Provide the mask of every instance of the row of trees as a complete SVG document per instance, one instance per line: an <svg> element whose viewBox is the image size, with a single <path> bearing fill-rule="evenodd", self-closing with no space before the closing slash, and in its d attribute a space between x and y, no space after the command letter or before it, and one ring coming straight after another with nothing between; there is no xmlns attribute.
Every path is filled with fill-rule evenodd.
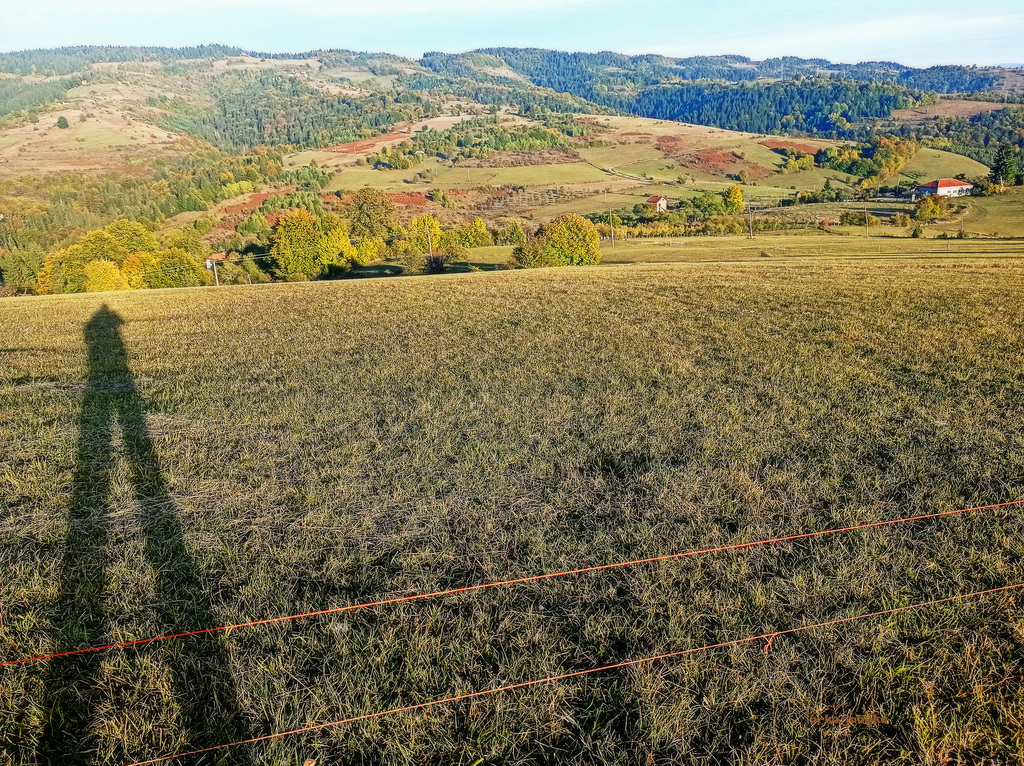
<svg viewBox="0 0 1024 766"><path fill-rule="evenodd" d="M821 149L814 156L812 164L849 174L868 178L878 176L886 178L898 175L918 153L920 145L916 140L889 136L876 135L871 137L870 141L857 147L839 146L832 146Z"/></svg>
<svg viewBox="0 0 1024 766"><path fill-rule="evenodd" d="M261 148L247 155L230 155L186 140L180 147L191 152L172 162L156 159L150 177L111 173L100 176L59 176L35 174L0 180L0 250L0 268L9 284L27 287L41 269L46 253L73 245L87 233L101 229L110 222L125 219L138 221L155 230L169 217L185 211L204 211L221 201L254 191L258 184L296 185L303 202L313 205L331 176L315 166L285 169L281 151Z"/></svg>
<svg viewBox="0 0 1024 766"><path fill-rule="evenodd" d="M48 254L36 278L36 293L53 294L196 286L207 284L209 277L201 263L202 247L197 238L190 238L187 234L177 233L159 242L150 230L138 222L119 220L99 230L89 232L73 245Z"/></svg>
<svg viewBox="0 0 1024 766"><path fill-rule="evenodd" d="M569 114L565 120L549 119L553 127L513 125L501 125L499 116L488 117L465 121L447 130L439 131L425 127L411 139L368 158L369 165L394 169L407 169L419 163L428 155L455 162L471 158L485 158L494 152L523 152L555 148L570 149L574 144L566 136L589 133Z"/></svg>
<svg viewBox="0 0 1024 766"><path fill-rule="evenodd" d="M937 116L923 123L913 123L903 122L885 125L884 131L892 136L915 138L933 148L957 152L991 166L995 155L1001 146L1007 145L1024 150L1024 106L1008 106L1007 108L965 117ZM870 137L869 130L865 129L856 137L866 139Z"/></svg>
<svg viewBox="0 0 1024 766"><path fill-rule="evenodd" d="M526 241L526 234L519 219L512 219L504 227L491 231L480 217L454 226L443 227L438 219L429 214L418 215L404 228L397 219L393 203L381 191L364 189L356 193L340 213L317 215L303 208L292 209L280 217L272 233L270 253L273 257L273 268L276 276L291 281L328 277L383 258L398 259L410 271L442 272L451 263L465 260L470 249L496 244L518 244Z"/></svg>

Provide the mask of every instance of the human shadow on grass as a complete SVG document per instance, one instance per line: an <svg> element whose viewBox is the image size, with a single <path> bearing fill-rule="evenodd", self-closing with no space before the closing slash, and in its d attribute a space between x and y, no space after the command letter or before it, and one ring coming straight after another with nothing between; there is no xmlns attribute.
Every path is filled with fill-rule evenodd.
<svg viewBox="0 0 1024 766"><path fill-rule="evenodd" d="M59 598L53 621L55 651L70 651L106 643L104 627L116 608L107 600L107 569L110 561L111 483L116 462L113 437L119 429L139 514L137 522L142 533L145 564L154 575L155 609L159 634L173 634L212 626L211 610L198 569L187 551L179 520L146 425L144 405L131 374L121 331L122 317L105 306L94 314L83 331L88 351L88 382L82 402L65 553L59 569ZM189 751L249 738L250 734L236 705L235 685L229 669L227 653L216 636L175 639L145 649L165 661L171 671L178 726ZM89 764L105 761L95 730L105 692L98 688L100 663L106 653L96 652L52 660L45 677L44 727L37 749L37 761L47 764ZM204 762L250 764L242 748L234 748ZM117 747L114 758L156 757L167 753L138 753L138 744Z"/></svg>

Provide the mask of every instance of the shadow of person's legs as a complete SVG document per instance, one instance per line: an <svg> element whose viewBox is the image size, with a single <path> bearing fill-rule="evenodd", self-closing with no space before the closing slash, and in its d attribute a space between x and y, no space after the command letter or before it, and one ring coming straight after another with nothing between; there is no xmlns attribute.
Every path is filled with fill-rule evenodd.
<svg viewBox="0 0 1024 766"><path fill-rule="evenodd" d="M107 528L114 419L122 431L126 457L140 514L146 562L155 574L156 606L160 634L178 633L212 626L211 609L198 571L185 546L182 530L146 425L143 402L134 385L120 331L121 317L104 306L88 322L85 331L89 365L88 387L83 400L66 551L61 568L61 592L55 625L57 650L71 650L98 644L103 632ZM164 652L172 672L180 724L188 749L199 749L248 738L247 728L236 704L236 692L226 653L218 637L172 639ZM42 763L80 764L93 763L96 744L90 729L94 724L99 653L54 660L48 672L45 708L46 721L38 753ZM249 764L244 748L223 751L215 760L219 763Z"/></svg>
<svg viewBox="0 0 1024 766"><path fill-rule="evenodd" d="M107 540L107 507L110 488L112 415L109 397L90 388L83 397L64 557L59 568L60 594L52 624L55 651L65 651L96 645L104 633L103 601L106 586ZM40 763L73 764L89 762L88 754L96 747L89 734L96 677L100 659L98 653L54 659L46 673L43 709L45 718L38 754Z"/></svg>

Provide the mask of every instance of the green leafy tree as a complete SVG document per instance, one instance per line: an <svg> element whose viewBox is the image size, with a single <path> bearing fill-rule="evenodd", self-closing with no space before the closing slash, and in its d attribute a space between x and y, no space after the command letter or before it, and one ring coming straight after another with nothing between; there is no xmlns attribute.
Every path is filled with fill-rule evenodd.
<svg viewBox="0 0 1024 766"><path fill-rule="evenodd" d="M725 203L721 195L708 191L694 199L692 203L695 209L702 213L705 217L717 215L721 215L725 213Z"/></svg>
<svg viewBox="0 0 1024 766"><path fill-rule="evenodd" d="M273 236L271 254L275 257L277 273L282 277L301 276L308 278L318 275L322 271L321 248L322 235L319 218L306 210L300 208L283 214L278 222Z"/></svg>
<svg viewBox="0 0 1024 766"><path fill-rule="evenodd" d="M948 203L947 198L937 195L927 195L918 200L915 204L914 219L917 221L926 223L934 221L945 216L948 210Z"/></svg>
<svg viewBox="0 0 1024 766"><path fill-rule="evenodd" d="M395 212L395 205L384 192L376 189L362 189L356 192L346 212L351 224L351 234L357 238L376 237L387 238L400 228Z"/></svg>
<svg viewBox="0 0 1024 766"><path fill-rule="evenodd" d="M106 226L103 231L128 254L139 252L155 252L159 247L156 238L144 225L139 222L121 219Z"/></svg>
<svg viewBox="0 0 1024 766"><path fill-rule="evenodd" d="M593 223L578 215L569 213L561 216L544 228L542 237L554 263L560 265L589 265L599 263L601 258L598 233Z"/></svg>
<svg viewBox="0 0 1024 766"><path fill-rule="evenodd" d="M366 265L383 258L387 250L387 246L384 240L378 237L366 238L362 240L357 244L354 262L359 265Z"/></svg>
<svg viewBox="0 0 1024 766"><path fill-rule="evenodd" d="M537 268L557 265L554 260L553 254L546 241L540 237L532 237L525 240L514 248L510 260L510 265L521 268Z"/></svg>
<svg viewBox="0 0 1024 766"><path fill-rule="evenodd" d="M320 219L320 225L322 236L319 245L318 262L323 272L334 269L348 270L357 259L357 252L351 241L347 222L335 214L327 214Z"/></svg>
<svg viewBox="0 0 1024 766"><path fill-rule="evenodd" d="M212 280L212 276L198 259L183 249L177 248L171 248L157 253L160 268L158 273L151 275L148 281L148 286L152 288L193 287L209 284Z"/></svg>
<svg viewBox="0 0 1024 766"><path fill-rule="evenodd" d="M96 259L85 264L82 268L84 292L102 292L127 290L131 289L128 281L116 264L108 260Z"/></svg>
<svg viewBox="0 0 1024 766"><path fill-rule="evenodd" d="M66 117L62 116L57 119L56 127L60 129L69 129L70 125Z"/></svg>
<svg viewBox="0 0 1024 766"><path fill-rule="evenodd" d="M739 186L729 186L723 194L723 199L725 211L731 214L735 214L743 211L744 207L744 202L742 190Z"/></svg>
<svg viewBox="0 0 1024 766"><path fill-rule="evenodd" d="M416 251L420 253L429 253L431 249L438 250L442 249L442 234L439 221L433 216L428 214L423 214L413 219L408 228L407 237L411 242ZM446 243L449 248L451 244Z"/></svg>
<svg viewBox="0 0 1024 766"><path fill-rule="evenodd" d="M466 246L471 247L486 247L494 244L493 237L487 228L485 223L481 217L475 217L471 225L470 229L472 244Z"/></svg>
<svg viewBox="0 0 1024 766"><path fill-rule="evenodd" d="M516 245L520 245L525 243L527 239L521 220L517 218L513 218L507 222L505 226L496 233L495 240L497 244Z"/></svg>

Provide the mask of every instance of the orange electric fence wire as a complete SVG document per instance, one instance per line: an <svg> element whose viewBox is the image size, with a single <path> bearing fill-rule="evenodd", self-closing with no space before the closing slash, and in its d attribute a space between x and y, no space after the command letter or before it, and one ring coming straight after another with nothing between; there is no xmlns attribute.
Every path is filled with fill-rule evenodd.
<svg viewBox="0 0 1024 766"><path fill-rule="evenodd" d="M762 640L766 641L766 653L775 638L804 631L846 623L959 600L1012 590L1024 587L1024 583L1012 585L939 599L877 612L792 628L659 655L616 663L586 670L571 672L495 688L449 697L315 725L187 752L183 752L150 760L134 762L127 766L143 766L247 744L251 744L301 733L307 733L384 716L413 711L444 704L468 700L524 688L677 657L698 652Z"/></svg>
<svg viewBox="0 0 1024 766"><path fill-rule="evenodd" d="M567 576L679 559L706 554L800 540L840 533L961 514L973 511L995 509L1024 503L1022 499L1008 502L935 513L827 530L810 532L770 539L728 545L623 562L587 567L462 587L446 590L398 597L320 610L162 636L145 638L81 649L0 662L0 667L146 644L158 641L224 632L240 628L257 626L345 612L479 591L496 587L533 582Z"/></svg>

